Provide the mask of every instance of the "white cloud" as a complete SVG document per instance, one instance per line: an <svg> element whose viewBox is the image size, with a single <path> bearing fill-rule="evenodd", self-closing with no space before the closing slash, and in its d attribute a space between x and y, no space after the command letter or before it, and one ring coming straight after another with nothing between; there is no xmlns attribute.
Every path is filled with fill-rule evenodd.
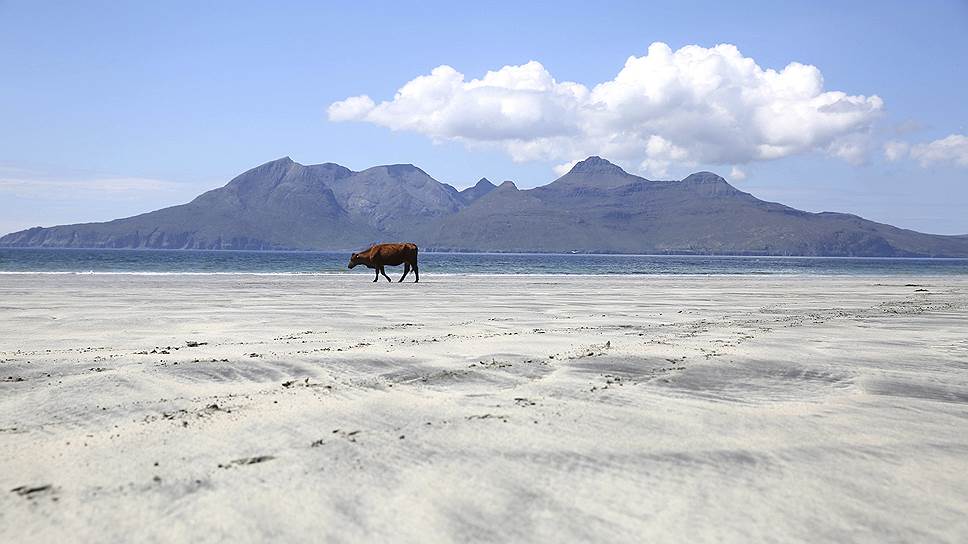
<svg viewBox="0 0 968 544"><path fill-rule="evenodd" d="M562 176L568 172L577 164L578 160L573 160L554 166L553 169L557 175Z"/></svg>
<svg viewBox="0 0 968 544"><path fill-rule="evenodd" d="M779 70L761 68L752 58L744 57L735 46L724 44L709 48L692 45L674 51L658 41L641 57L630 56L615 78L590 88L576 82L559 82L537 61L488 72L481 78L468 80L451 66L441 66L404 84L392 99L377 103L365 94L330 104L328 111L330 121L364 121L395 130L414 131L438 141L459 141L470 147L501 147L516 161L545 160L572 161L596 154L660 176L672 165L741 164L818 151L856 163L866 157L870 127L883 110L883 101L877 96L849 95L840 91L824 91L822 73L815 67L794 62Z"/></svg>
<svg viewBox="0 0 968 544"><path fill-rule="evenodd" d="M736 166L733 166L730 172L729 176L731 181L742 181L746 179L747 175L745 171Z"/></svg>
<svg viewBox="0 0 968 544"><path fill-rule="evenodd" d="M910 150L910 145L904 142L898 141L888 141L884 146L884 152L886 159L893 162L899 160L907 156Z"/></svg>
<svg viewBox="0 0 968 544"><path fill-rule="evenodd" d="M349 97L346 100L332 104L328 109L328 115L331 121L347 121L357 119L374 108L375 104L368 96Z"/></svg>
<svg viewBox="0 0 968 544"><path fill-rule="evenodd" d="M968 166L968 136L957 134L952 134L944 138L925 143L911 145L901 141L889 141L884 146L884 153L886 158L891 161L895 161L909 157L919 162L922 167L926 167L940 163L949 163L959 166Z"/></svg>
<svg viewBox="0 0 968 544"><path fill-rule="evenodd" d="M912 146L910 152L911 157L919 161L922 167L941 162L951 162L959 166L968 166L968 136L957 134L953 134L941 139L935 140L931 142Z"/></svg>
<svg viewBox="0 0 968 544"><path fill-rule="evenodd" d="M871 140L866 132L864 133L854 133L838 138L831 143L826 150L828 154L839 158L855 166L860 165L865 163L870 153Z"/></svg>

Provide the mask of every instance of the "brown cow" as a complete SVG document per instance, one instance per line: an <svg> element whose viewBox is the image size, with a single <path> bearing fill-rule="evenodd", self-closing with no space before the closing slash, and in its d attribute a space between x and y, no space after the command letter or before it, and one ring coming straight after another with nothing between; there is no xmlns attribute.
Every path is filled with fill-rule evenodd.
<svg viewBox="0 0 968 544"><path fill-rule="evenodd" d="M377 271L373 282L377 282L381 273L388 281L392 281L385 273L384 266L396 266L404 263L404 272L398 282L402 282L412 267L415 277L415 283L420 281L417 263L418 249L414 243L388 243L386 244L377 244L362 252L352 254L348 266L351 269L358 265L364 265Z"/></svg>

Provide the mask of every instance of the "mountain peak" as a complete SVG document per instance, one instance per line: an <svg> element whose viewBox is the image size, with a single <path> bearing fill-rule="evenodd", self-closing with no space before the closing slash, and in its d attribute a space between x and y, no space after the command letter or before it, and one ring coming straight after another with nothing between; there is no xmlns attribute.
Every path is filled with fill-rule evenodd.
<svg viewBox="0 0 968 544"><path fill-rule="evenodd" d="M289 156L267 162L244 172L231 180L226 187L245 188L248 190L254 187L266 187L275 184L298 168L303 166L293 161Z"/></svg>
<svg viewBox="0 0 968 544"><path fill-rule="evenodd" d="M627 174L622 168L614 164L609 161L598 156L591 156L583 160L576 163L568 173L599 174L606 173Z"/></svg>
<svg viewBox="0 0 968 544"><path fill-rule="evenodd" d="M0 247L77 247L187 249L301 249L336 250L357 247L377 239L413 239L427 248L491 251L678 253L924 257L968 257L968 237L927 235L876 223L847 214L806 212L758 199L735 188L713 172L697 172L679 181L652 182L629 173L599 157L590 157L547 186L519 191L510 180L495 188L486 178L462 192L438 182L413 165L385 165L355 173L332 163L304 166L286 156L242 173L222 188L214 189L185 204L114 221L30 229L0 237Z"/></svg>
<svg viewBox="0 0 968 544"><path fill-rule="evenodd" d="M725 179L714 173L706 171L702 171L691 174L682 180L682 182L699 183L726 183Z"/></svg>
<svg viewBox="0 0 968 544"><path fill-rule="evenodd" d="M465 189L459 192L460 196L467 205L492 191L497 187L486 178L482 178L473 186Z"/></svg>
<svg viewBox="0 0 968 544"><path fill-rule="evenodd" d="M578 162L565 174L546 187L553 189L561 189L573 191L577 188L592 188L600 190L610 189L630 184L631 183L648 181L643 178L628 173L618 166L598 156L591 156L586 159Z"/></svg>
<svg viewBox="0 0 968 544"><path fill-rule="evenodd" d="M403 164L389 164L371 168L367 170L382 169L392 177L398 177L416 174L430 177L427 173L418 167L410 163Z"/></svg>
<svg viewBox="0 0 968 544"><path fill-rule="evenodd" d="M736 194L741 192L731 185L722 177L714 173L706 171L702 171L691 174L679 182L680 183L690 187L690 189L704 196L720 196Z"/></svg>
<svg viewBox="0 0 968 544"><path fill-rule="evenodd" d="M285 156L268 162L261 166L288 166L293 164L297 164L289 156Z"/></svg>

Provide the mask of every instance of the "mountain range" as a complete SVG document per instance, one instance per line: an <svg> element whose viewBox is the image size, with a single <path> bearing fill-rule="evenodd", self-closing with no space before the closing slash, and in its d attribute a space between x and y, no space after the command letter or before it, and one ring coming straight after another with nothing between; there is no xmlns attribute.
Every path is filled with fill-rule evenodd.
<svg viewBox="0 0 968 544"><path fill-rule="evenodd" d="M730 185L719 175L701 171L678 181L653 181L630 174L605 159L593 156L576 164L568 173L546 185L521 191L510 180L496 186L486 179L462 191L436 180L419 168L409 164L377 166L358 172L333 163L302 165L285 157L246 171L222 187L202 194L189 203L108 222L32 228L0 237L0 247L211 249L258 250L353 250L378 241L414 241L424 250L461 251L849 256L968 257L968 237L925 234L878 223L848 213L811 213L759 199Z"/></svg>

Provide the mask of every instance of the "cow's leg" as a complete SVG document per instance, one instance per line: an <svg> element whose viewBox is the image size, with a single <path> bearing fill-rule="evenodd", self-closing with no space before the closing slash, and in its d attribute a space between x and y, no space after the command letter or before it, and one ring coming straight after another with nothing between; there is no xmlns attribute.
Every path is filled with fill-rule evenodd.
<svg viewBox="0 0 968 544"><path fill-rule="evenodd" d="M408 263L404 263L404 269L403 274L401 277L398 281L398 282L402 282L410 271L410 264Z"/></svg>
<svg viewBox="0 0 968 544"><path fill-rule="evenodd" d="M379 273L383 275L387 280L388 282L392 282L392 281L387 275L385 272L384 266L379 268Z"/></svg>
<svg viewBox="0 0 968 544"><path fill-rule="evenodd" d="M377 282L379 278L379 268L375 268L375 277L373 281L373 282Z"/></svg>
<svg viewBox="0 0 968 544"><path fill-rule="evenodd" d="M419 280L419 274L418 267L416 262L416 260L412 266L415 277L415 283L420 281Z"/></svg>

